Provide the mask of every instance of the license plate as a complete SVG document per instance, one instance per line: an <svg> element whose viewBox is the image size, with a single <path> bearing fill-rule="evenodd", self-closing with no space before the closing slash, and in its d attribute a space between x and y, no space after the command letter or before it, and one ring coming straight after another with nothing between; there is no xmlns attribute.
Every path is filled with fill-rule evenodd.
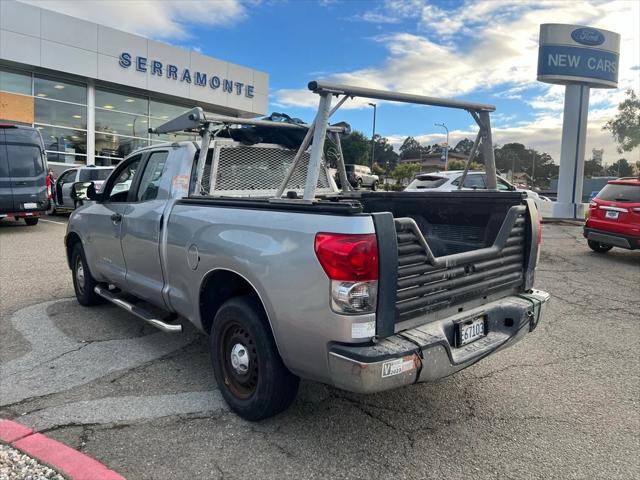
<svg viewBox="0 0 640 480"><path fill-rule="evenodd" d="M460 347L470 343L486 335L486 325L485 316L477 318L456 324L456 346Z"/></svg>
<svg viewBox="0 0 640 480"><path fill-rule="evenodd" d="M605 213L605 217L608 219L618 219L619 213L620 212L614 211L606 211Z"/></svg>
<svg viewBox="0 0 640 480"><path fill-rule="evenodd" d="M33 209L37 208L37 203L32 203L33 202L29 203L24 203L24 208L27 209Z"/></svg>

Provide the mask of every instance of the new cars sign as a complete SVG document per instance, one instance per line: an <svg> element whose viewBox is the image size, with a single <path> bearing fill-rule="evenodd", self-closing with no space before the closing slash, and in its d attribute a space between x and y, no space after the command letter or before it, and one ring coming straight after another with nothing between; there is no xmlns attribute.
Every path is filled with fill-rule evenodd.
<svg viewBox="0 0 640 480"><path fill-rule="evenodd" d="M542 82L558 84L581 84L597 88L617 88L620 39L619 34L605 30L575 25L555 24L541 24L540 32L537 79Z"/></svg>

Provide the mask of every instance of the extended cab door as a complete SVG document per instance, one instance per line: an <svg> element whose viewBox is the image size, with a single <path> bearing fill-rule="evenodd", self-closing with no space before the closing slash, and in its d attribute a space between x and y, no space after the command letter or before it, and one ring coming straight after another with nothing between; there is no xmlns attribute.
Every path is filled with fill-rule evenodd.
<svg viewBox="0 0 640 480"><path fill-rule="evenodd" d="M134 201L135 185L139 178L142 164L142 154L137 154L127 159L120 164L110 178L103 193L101 201L89 205L76 212L86 218L85 251L91 268L95 268L98 278L103 277L110 283L126 289L126 266L121 244L122 230L122 221L127 210Z"/></svg>
<svg viewBox="0 0 640 480"><path fill-rule="evenodd" d="M122 231L122 247L127 270L126 275L128 291L141 298L159 306L163 307L162 292L164 281L160 253L161 235L163 220L163 213L169 197L168 182L163 182L167 164L168 150L157 150L149 153L143 167L141 178L136 187L133 199L124 215Z"/></svg>

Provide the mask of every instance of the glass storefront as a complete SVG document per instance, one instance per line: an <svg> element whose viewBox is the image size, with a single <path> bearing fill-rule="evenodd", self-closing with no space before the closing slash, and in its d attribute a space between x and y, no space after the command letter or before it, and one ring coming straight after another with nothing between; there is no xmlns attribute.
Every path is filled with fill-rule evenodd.
<svg viewBox="0 0 640 480"><path fill-rule="evenodd" d="M149 98L120 93L96 87L95 115L96 145L96 162L104 165L112 164L122 159L132 151L149 144L148 132L149 114Z"/></svg>
<svg viewBox="0 0 640 480"><path fill-rule="evenodd" d="M69 81L36 75L33 80L35 113L34 118L34 125L41 131L49 161L73 164L86 164L87 142L87 89L86 85Z"/></svg>
<svg viewBox="0 0 640 480"><path fill-rule="evenodd" d="M0 110L0 121L8 121L35 126L42 134L49 161L73 164L87 164L87 138L91 130L87 123L87 104L88 86L82 83L0 66L0 95L10 96L15 108ZM187 134L152 135L147 132L150 127L156 127L192 108L161 101L148 97L96 86L95 91L95 133L95 165L111 165L119 162L132 151L156 142L194 140L196 136Z"/></svg>

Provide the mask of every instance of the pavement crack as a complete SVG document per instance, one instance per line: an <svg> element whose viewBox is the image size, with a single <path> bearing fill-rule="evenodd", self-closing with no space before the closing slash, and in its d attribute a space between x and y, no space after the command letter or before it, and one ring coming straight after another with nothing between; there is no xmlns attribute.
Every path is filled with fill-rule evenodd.
<svg viewBox="0 0 640 480"><path fill-rule="evenodd" d="M10 373L5 377L13 377L17 375L23 375L36 369L42 366L52 363L69 354L79 351L92 344L96 341L87 341L82 343L78 347L64 352L43 362L38 363L25 370L21 370ZM50 368L54 368L52 365Z"/></svg>
<svg viewBox="0 0 640 480"><path fill-rule="evenodd" d="M512 369L542 367L561 364L568 361L579 360L600 355L612 355L611 352L600 351L586 354L566 357L562 357L552 361L540 363L521 363L513 364L494 370L482 375L472 375L471 380L484 380L498 374Z"/></svg>

